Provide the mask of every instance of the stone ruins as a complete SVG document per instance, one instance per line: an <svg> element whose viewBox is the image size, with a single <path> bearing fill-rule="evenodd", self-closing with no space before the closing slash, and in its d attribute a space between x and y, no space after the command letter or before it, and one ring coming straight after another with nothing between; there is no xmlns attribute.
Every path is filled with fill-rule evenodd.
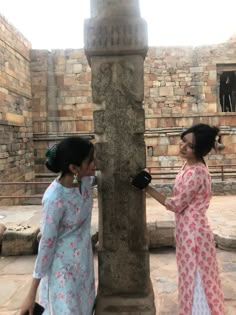
<svg viewBox="0 0 236 315"><path fill-rule="evenodd" d="M92 99L91 76L91 70L83 49L65 50L32 50L29 41L1 15L0 20L0 127L1 136L0 147L0 167L1 181L32 181L45 180L49 176L44 166L46 149L62 138L73 134L94 137L94 124L93 113L95 109ZM145 131L144 135L148 167L181 165L182 161L178 157L178 144L180 131L194 123L201 122L209 123L220 127L225 148L216 154L212 152L207 161L209 165L218 165L222 164L231 166L236 164L236 115L235 111L236 93L236 36L232 36L227 42L217 45L198 47L149 47L144 62L144 96L143 107L145 111ZM5 196L27 194L34 194L37 189L31 185L15 185L7 186L2 184L0 194ZM141 29L137 28L130 28L130 35L123 44L129 43L130 47L137 45ZM120 30L118 26L111 28L107 24L103 31L119 34ZM5 199L1 198L0 203L8 204L21 203L20 199ZM112 70L112 62L100 68L105 78L107 72ZM121 62L120 69L125 69L125 64ZM126 68L126 74L134 69ZM98 44L98 37L94 43Z"/></svg>
<svg viewBox="0 0 236 315"><path fill-rule="evenodd" d="M212 167L222 166L235 167L236 161L236 35L223 44L199 47L148 47L146 22L140 17L139 0L91 0L91 18L85 22L85 48L69 50L33 50L30 43L4 17L0 16L0 182L0 204L7 205L22 204L21 196L37 194L42 191L43 185L27 185L26 182L51 180L52 176L45 168L45 153L48 148L63 138L74 134L88 137L95 142L98 171L99 241L98 254L98 291L96 307L96 314L129 314L152 315L156 313L149 266L149 248L155 243L150 236L156 227L149 226L149 244L145 211L145 195L134 189L129 182L130 175L144 168L171 167L181 166L182 162L178 156L178 144L180 132L194 123L201 122L220 126L224 149L211 153L207 162ZM215 191L226 193L236 192L236 183L225 183L223 179L215 184ZM173 221L162 227L170 233L170 242L173 243ZM18 226L12 233L22 230L27 230L30 226ZM164 188L167 194L172 190L167 184ZM7 253L8 249L5 241L2 253ZM8 185L4 181L21 183ZM39 231L38 226L34 231L35 236Z"/></svg>

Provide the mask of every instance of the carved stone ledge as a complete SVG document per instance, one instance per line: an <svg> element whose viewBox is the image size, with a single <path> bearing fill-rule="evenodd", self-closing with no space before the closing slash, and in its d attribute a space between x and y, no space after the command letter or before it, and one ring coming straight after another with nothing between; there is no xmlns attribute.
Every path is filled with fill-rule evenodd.
<svg viewBox="0 0 236 315"><path fill-rule="evenodd" d="M155 222L148 222L147 225L148 234L149 242L149 249L159 248L164 247L175 247L175 226L174 221L157 221Z"/></svg>
<svg viewBox="0 0 236 315"><path fill-rule="evenodd" d="M18 255L24 255L35 254L37 251L38 244L37 240L37 236L39 232L39 227L37 226L23 225L20 224L16 226L11 226L7 227L7 228L3 234L2 241L2 249L1 253L3 256Z"/></svg>
<svg viewBox="0 0 236 315"><path fill-rule="evenodd" d="M215 231L215 240L218 247L223 250L234 251L236 251L236 226L232 226L226 225L228 226L223 226L219 227L219 230Z"/></svg>

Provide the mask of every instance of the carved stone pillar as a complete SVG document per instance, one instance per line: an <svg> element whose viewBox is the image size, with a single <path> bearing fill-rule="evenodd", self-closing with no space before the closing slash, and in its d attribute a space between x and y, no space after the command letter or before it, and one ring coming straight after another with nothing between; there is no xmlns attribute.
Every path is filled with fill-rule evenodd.
<svg viewBox="0 0 236 315"><path fill-rule="evenodd" d="M145 167L146 158L144 138L145 124L144 110L142 105L144 92L143 71L144 60L147 50L147 30L146 23L140 17L138 0L91 0L91 18L85 22L85 51L92 70L92 94L96 109L94 113L94 123L96 142L96 155L98 167L101 171L98 180L99 216L99 248L98 252L99 266L99 273L98 294L96 308L96 314L155 315L154 297L150 278L145 209L145 195L131 186L129 182L130 177Z"/></svg>

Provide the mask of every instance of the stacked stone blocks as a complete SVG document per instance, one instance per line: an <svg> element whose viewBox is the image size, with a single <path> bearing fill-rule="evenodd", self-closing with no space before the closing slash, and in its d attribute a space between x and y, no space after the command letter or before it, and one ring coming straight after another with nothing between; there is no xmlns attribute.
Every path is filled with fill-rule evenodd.
<svg viewBox="0 0 236 315"><path fill-rule="evenodd" d="M0 171L1 181L21 181L32 180L34 176L33 138L32 117L30 68L29 66L30 62L29 53L31 45L4 17L0 16L0 84L0 130L1 134L0 149ZM32 188L21 186L1 186L1 190L0 195L23 194L31 194ZM18 199L0 199L0 203L19 203Z"/></svg>

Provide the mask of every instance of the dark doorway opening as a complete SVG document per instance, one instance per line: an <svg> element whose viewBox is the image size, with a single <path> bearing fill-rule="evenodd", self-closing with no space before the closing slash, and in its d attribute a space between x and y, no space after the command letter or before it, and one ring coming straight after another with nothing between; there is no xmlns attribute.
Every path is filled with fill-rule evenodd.
<svg viewBox="0 0 236 315"><path fill-rule="evenodd" d="M224 71L220 76L220 101L222 112L235 112L236 104L236 76L235 71Z"/></svg>

